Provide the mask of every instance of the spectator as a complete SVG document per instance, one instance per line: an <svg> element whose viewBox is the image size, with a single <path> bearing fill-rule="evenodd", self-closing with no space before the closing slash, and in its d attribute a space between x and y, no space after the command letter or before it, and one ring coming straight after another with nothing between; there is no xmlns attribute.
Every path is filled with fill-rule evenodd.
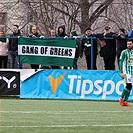
<svg viewBox="0 0 133 133"><path fill-rule="evenodd" d="M28 36L33 38L42 36L38 33L38 27L34 25L33 25L31 29L31 32ZM39 65L33 64L31 64L31 68L34 69L39 69Z"/></svg>
<svg viewBox="0 0 133 133"><path fill-rule="evenodd" d="M65 25L61 25L63 26L59 26L58 29L58 36L61 37L67 37L68 36L65 31ZM67 67L65 66L61 66L62 69L67 69Z"/></svg>
<svg viewBox="0 0 133 133"><path fill-rule="evenodd" d="M92 34L92 32L91 28L87 28L85 31L85 35L84 35L82 40L81 41L81 53L80 57L82 58L83 54L84 51L87 65L87 69L90 70L92 69L97 70L96 61L98 52L97 51L97 40L95 39L93 39L93 56L92 58L91 55L91 49L92 45L91 42L91 38L89 37L95 37L95 34ZM91 68L91 64L92 66L91 61L92 63L91 59L93 58L93 68Z"/></svg>
<svg viewBox="0 0 133 133"><path fill-rule="evenodd" d="M50 37L53 37L54 38L59 36L56 34L56 30L55 29L51 29L50 32Z"/></svg>
<svg viewBox="0 0 133 133"><path fill-rule="evenodd" d="M51 29L50 32L50 37L54 37L52 38L58 37L56 34L56 30L55 29ZM60 67L58 66L51 66L52 69L60 69Z"/></svg>
<svg viewBox="0 0 133 133"><path fill-rule="evenodd" d="M100 48L100 56L103 57L105 70L115 70L115 65L116 49L116 43L115 39L112 39L112 36L116 33L111 32L111 31L110 27L106 26L108 27L105 27L104 32L105 33L103 33L99 36L98 34L97 37L100 37L100 41L99 42L101 47Z"/></svg>
<svg viewBox="0 0 133 133"><path fill-rule="evenodd" d="M8 46L9 40L3 36L5 36L5 33L4 32L1 28L0 31L0 68L7 68L8 56Z"/></svg>
<svg viewBox="0 0 133 133"><path fill-rule="evenodd" d="M127 47L127 39L128 35L126 34L125 33L125 29L121 28L120 28L118 32L118 34L114 34L113 37L115 39L116 39L117 46L117 50L116 55L117 53L117 57L118 67L119 65L119 59L122 51L126 49Z"/></svg>
<svg viewBox="0 0 133 133"><path fill-rule="evenodd" d="M58 29L58 35L59 37L63 37L67 36L66 32L65 31L65 26L63 25L61 26L59 26Z"/></svg>
<svg viewBox="0 0 133 133"><path fill-rule="evenodd" d="M10 59L10 66L11 68L15 68L15 59L17 59L17 62L19 66L19 68L22 68L21 64L19 64L18 55L18 36L21 36L20 29L19 31L19 26L17 25L13 25L13 33L10 37L9 42L9 47L8 51L9 49Z"/></svg>
<svg viewBox="0 0 133 133"><path fill-rule="evenodd" d="M80 43L80 39L78 37L76 30L72 30L70 33L70 37L71 37L75 39L76 39L76 49L74 61L73 69L78 69L77 60L78 62L79 55Z"/></svg>

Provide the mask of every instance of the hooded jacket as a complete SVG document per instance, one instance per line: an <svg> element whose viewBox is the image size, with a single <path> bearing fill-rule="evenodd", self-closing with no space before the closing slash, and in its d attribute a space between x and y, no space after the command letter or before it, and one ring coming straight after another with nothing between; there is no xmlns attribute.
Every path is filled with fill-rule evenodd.
<svg viewBox="0 0 133 133"><path fill-rule="evenodd" d="M65 26L63 25L64 26L59 26L58 29L58 36L60 37L64 37L68 35L65 33ZM63 30L63 32L61 34L59 30L61 27Z"/></svg>

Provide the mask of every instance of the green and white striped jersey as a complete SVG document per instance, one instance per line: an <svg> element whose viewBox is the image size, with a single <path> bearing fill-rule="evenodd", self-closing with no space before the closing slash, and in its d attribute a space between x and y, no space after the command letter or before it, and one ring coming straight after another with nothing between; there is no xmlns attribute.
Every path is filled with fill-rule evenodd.
<svg viewBox="0 0 133 133"><path fill-rule="evenodd" d="M126 74L133 74L133 50L131 51L130 52L127 48L126 50L123 50L120 57L119 62L119 64L120 72Z"/></svg>

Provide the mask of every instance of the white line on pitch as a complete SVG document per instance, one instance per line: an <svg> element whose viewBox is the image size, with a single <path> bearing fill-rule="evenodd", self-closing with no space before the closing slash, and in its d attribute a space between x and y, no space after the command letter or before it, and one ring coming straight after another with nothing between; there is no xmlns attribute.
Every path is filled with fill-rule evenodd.
<svg viewBox="0 0 133 133"><path fill-rule="evenodd" d="M0 111L0 113L22 113L27 114L25 113L30 114L39 113L52 114L63 114L76 113L123 113L123 112L127 113L125 112L129 113L133 112L133 111Z"/></svg>
<svg viewBox="0 0 133 133"><path fill-rule="evenodd" d="M133 126L133 124L109 124L111 125L107 124L109 125L51 125L37 126L32 125L34 126L0 126L0 128L61 128L74 127L126 127Z"/></svg>
<svg viewBox="0 0 133 133"><path fill-rule="evenodd" d="M109 124L107 125L91 125L94 127L123 127L126 126L124 127L129 126L133 126L133 124Z"/></svg>
<svg viewBox="0 0 133 133"><path fill-rule="evenodd" d="M45 125L43 126L0 126L0 128L62 128L67 127L65 128L70 127L84 127L89 125Z"/></svg>

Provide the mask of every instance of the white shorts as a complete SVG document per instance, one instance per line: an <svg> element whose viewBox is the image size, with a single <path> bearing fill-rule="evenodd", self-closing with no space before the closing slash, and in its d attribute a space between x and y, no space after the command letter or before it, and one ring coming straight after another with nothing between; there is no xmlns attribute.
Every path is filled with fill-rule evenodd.
<svg viewBox="0 0 133 133"><path fill-rule="evenodd" d="M133 75L129 74L125 74L125 78L124 78L126 83L132 83L133 85Z"/></svg>

